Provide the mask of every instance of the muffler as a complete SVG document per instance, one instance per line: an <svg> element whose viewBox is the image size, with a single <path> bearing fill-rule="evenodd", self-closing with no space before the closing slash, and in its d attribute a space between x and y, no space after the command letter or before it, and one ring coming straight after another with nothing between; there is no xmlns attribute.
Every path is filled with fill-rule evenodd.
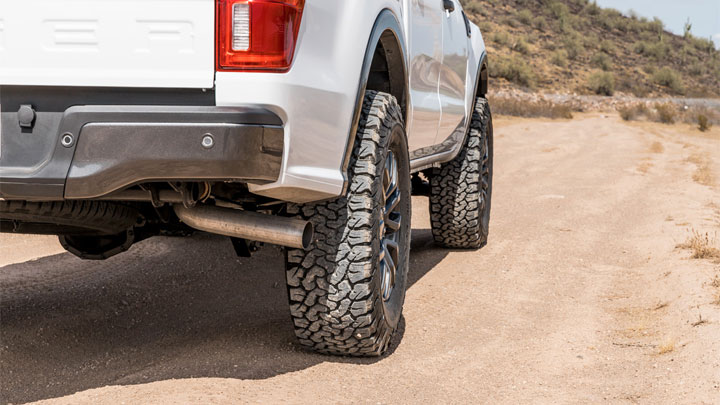
<svg viewBox="0 0 720 405"><path fill-rule="evenodd" d="M287 247L308 249L313 241L314 231L312 224L308 221L230 209L207 206L199 206L189 209L180 204L172 206L180 220L191 227L206 232L255 241L269 243Z"/></svg>

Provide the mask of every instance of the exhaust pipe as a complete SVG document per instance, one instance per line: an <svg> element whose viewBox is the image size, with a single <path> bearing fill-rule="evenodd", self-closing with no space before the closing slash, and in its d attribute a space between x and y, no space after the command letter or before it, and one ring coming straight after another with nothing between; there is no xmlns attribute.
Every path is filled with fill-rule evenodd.
<svg viewBox="0 0 720 405"><path fill-rule="evenodd" d="M312 224L308 221L261 214L253 212L206 206L200 206L189 209L180 204L172 206L180 220L192 228L211 233L294 248L308 249L313 241L314 231Z"/></svg>

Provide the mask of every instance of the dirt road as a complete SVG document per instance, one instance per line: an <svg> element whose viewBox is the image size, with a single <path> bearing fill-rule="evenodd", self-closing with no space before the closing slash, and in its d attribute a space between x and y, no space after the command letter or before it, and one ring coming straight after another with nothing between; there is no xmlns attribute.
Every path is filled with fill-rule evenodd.
<svg viewBox="0 0 720 405"><path fill-rule="evenodd" d="M308 353L295 344L288 314L280 250L267 248L251 259L235 259L229 241L201 235L190 240L158 238L139 243L129 253L104 262L83 262L65 253L26 262L30 255L43 256L61 251L52 240L1 236L0 293L0 393L2 402L46 401L61 404L284 402L314 403L720 403L720 304L713 304L720 287L711 284L720 273L720 265L708 260L689 260L689 252L675 249L691 228L711 233L720 231L719 171L720 129L704 135L689 127L622 123L619 118L588 115L569 121L496 120L496 170L490 245L478 252L448 251L432 246L425 198L415 198L410 283L401 328L390 355L380 359L363 360L327 357Z"/></svg>

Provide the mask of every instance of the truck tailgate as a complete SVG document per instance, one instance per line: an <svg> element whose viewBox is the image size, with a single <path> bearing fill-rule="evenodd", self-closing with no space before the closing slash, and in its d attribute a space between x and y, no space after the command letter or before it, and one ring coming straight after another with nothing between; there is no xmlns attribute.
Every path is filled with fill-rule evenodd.
<svg viewBox="0 0 720 405"><path fill-rule="evenodd" d="M215 12L213 0L3 0L0 4L0 85L94 86L101 87L145 87L212 88L214 77Z"/></svg>

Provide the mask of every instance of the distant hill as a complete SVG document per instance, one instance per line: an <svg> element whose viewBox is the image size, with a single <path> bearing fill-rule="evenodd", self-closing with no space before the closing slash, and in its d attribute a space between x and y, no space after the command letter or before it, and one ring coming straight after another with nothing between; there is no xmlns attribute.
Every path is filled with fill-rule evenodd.
<svg viewBox="0 0 720 405"><path fill-rule="evenodd" d="M709 39L696 38L689 32L684 36L675 35L665 30L661 20L650 20L634 15L626 16L613 9L604 9L587 0L461 0L470 19L480 26L488 48L491 76L495 78L495 87L521 87L544 91L608 95L620 92L642 97L657 96L720 97L720 54Z"/></svg>

